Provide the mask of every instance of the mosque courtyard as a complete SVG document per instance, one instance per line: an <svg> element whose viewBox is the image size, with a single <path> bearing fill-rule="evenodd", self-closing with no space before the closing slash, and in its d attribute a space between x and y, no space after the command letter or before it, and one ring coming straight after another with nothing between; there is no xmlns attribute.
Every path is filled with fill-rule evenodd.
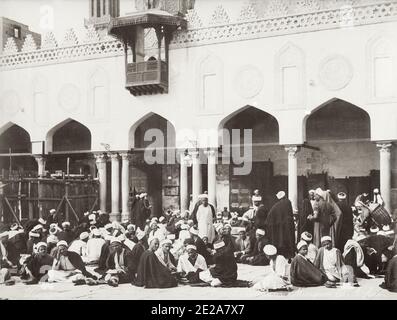
<svg viewBox="0 0 397 320"><path fill-rule="evenodd" d="M382 278L370 279L357 279L361 287L349 288L344 288L340 287L332 289L323 287L307 288L297 288L295 286L291 292L278 292L266 293L257 291L251 288L220 288L202 287L178 286L177 288L165 289L145 289L126 284L120 285L116 289L107 285L89 286L85 285L81 286L76 286L73 284L53 284L47 283L28 286L22 283L19 278L15 278L16 284L12 286L6 286L2 285L0 288L0 299L19 300L353 300L386 300L397 299L397 294L389 292L379 287L383 280ZM264 267L244 265L239 264L238 268L239 275L238 279L256 282L264 277Z"/></svg>

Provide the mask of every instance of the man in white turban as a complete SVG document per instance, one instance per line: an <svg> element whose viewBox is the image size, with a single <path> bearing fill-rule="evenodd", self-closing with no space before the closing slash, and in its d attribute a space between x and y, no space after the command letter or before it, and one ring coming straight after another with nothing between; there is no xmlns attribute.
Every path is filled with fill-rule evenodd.
<svg viewBox="0 0 397 320"><path fill-rule="evenodd" d="M193 245L186 245L186 251L179 259L177 267L177 271L181 276L186 278L189 283L195 283L200 282L199 276L199 272L207 270L207 264L203 256L197 253L197 248Z"/></svg>
<svg viewBox="0 0 397 320"><path fill-rule="evenodd" d="M204 194L200 196L201 200L201 204L196 208L194 210L191 217L195 225L197 225L199 231L199 235L201 238L207 235L209 243L213 242L215 238L215 232L213 224L214 220L216 220L216 214L215 209L212 204L208 204L208 195Z"/></svg>

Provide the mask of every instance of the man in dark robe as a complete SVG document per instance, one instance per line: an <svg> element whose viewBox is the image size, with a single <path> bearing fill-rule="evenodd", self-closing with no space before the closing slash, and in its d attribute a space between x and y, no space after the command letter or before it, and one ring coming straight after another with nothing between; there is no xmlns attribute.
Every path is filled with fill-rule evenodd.
<svg viewBox="0 0 397 320"><path fill-rule="evenodd" d="M28 274L30 275L30 279L28 279L24 284L30 285L39 283L41 281L45 281L46 279L45 277L47 273L52 267L54 258L47 253L47 244L43 242L36 244L37 252L27 258L24 265Z"/></svg>
<svg viewBox="0 0 397 320"><path fill-rule="evenodd" d="M58 233L57 236L60 241L63 240L67 242L69 246L76 238L76 236L72 229L70 223L66 221L67 222L63 222L62 225L63 230Z"/></svg>
<svg viewBox="0 0 397 320"><path fill-rule="evenodd" d="M313 265L306 257L308 251L308 247L306 241L300 241L297 245L298 254L292 260L290 272L291 280L292 285L299 287L310 287L321 286L325 284L328 279L325 273L324 273Z"/></svg>
<svg viewBox="0 0 397 320"><path fill-rule="evenodd" d="M395 255L388 263L388 265L386 271L384 282L380 286L385 289L389 290L391 292L397 292L397 255Z"/></svg>
<svg viewBox="0 0 397 320"><path fill-rule="evenodd" d="M348 240L352 239L354 232L353 217L353 213L351 208L348 204L346 199L347 197L345 193L338 193L338 200L337 204L340 209L342 213L340 220L338 234L336 246L339 250L343 251L345 245Z"/></svg>
<svg viewBox="0 0 397 320"><path fill-rule="evenodd" d="M135 225L136 225L137 216L139 204L139 196L140 195L136 194L133 199L132 201L131 208L131 223Z"/></svg>
<svg viewBox="0 0 397 320"><path fill-rule="evenodd" d="M266 222L266 227L265 229L267 238L269 239L270 244L274 245L277 249L280 255L282 255L286 258L289 259L293 257L295 252L295 227L293 215L292 205L290 201L285 197L285 192L281 191L276 195L279 200L271 209L268 215Z"/></svg>
<svg viewBox="0 0 397 320"><path fill-rule="evenodd" d="M9 228L11 229L9 233L9 241L13 243L19 255L20 254L25 254L27 250L27 240L26 235L23 229L21 229L19 225L15 223Z"/></svg>
<svg viewBox="0 0 397 320"><path fill-rule="evenodd" d="M304 232L308 232L313 235L313 223L312 221L308 219L308 217L313 216L313 211L312 202L314 198L314 191L310 190L308 194L308 198L303 199L302 209L299 215L298 230L298 234L300 235Z"/></svg>
<svg viewBox="0 0 397 320"><path fill-rule="evenodd" d="M215 252L213 256L213 260L215 265L209 269L200 273L199 276L200 280L210 284L214 287L225 286L229 286L233 285L236 281L238 276L237 271L238 267L234 257L234 255L230 248L226 247L224 241L215 242L214 246Z"/></svg>
<svg viewBox="0 0 397 320"><path fill-rule="evenodd" d="M102 228L106 225L110 223L110 219L109 214L102 212L99 209L98 212L98 218L96 223L96 227L98 228Z"/></svg>
<svg viewBox="0 0 397 320"><path fill-rule="evenodd" d="M370 270L370 273L375 275L380 274L383 268L382 255L389 256L389 248L393 243L393 239L383 235L379 235L375 234L376 235L371 235L364 239L358 242L363 247L364 257L364 262Z"/></svg>
<svg viewBox="0 0 397 320"><path fill-rule="evenodd" d="M177 281L175 277L171 274L170 270L161 263L156 256L155 252L159 247L159 241L156 237L149 243L149 249L142 254L138 268L137 276L136 278L135 285L140 287L151 288L169 288L177 286Z"/></svg>
<svg viewBox="0 0 397 320"><path fill-rule="evenodd" d="M134 277L132 268L132 258L131 251L122 246L122 244L117 238L111 241L109 248L109 252L105 264L105 270L104 270L106 274L105 279L109 285L116 288L119 284L128 283L132 281Z"/></svg>
<svg viewBox="0 0 397 320"><path fill-rule="evenodd" d="M261 229L257 229L255 234L256 240L256 241L253 247L254 248L251 254L246 256L241 262L246 263L257 266L264 266L269 265L269 261L264 253L263 248L270 243L267 237L266 238L265 230Z"/></svg>
<svg viewBox="0 0 397 320"><path fill-rule="evenodd" d="M256 212L254 220L254 224L255 228L260 229L265 229L267 217L268 217L269 210L262 204L260 204L257 209Z"/></svg>
<svg viewBox="0 0 397 320"><path fill-rule="evenodd" d="M199 237L199 232L197 228L191 227L190 230L189 230L192 241L191 242L192 245L196 246L196 250L198 254L202 255L206 261L207 265L212 260L209 252L207 249L207 247L203 240Z"/></svg>
<svg viewBox="0 0 397 320"><path fill-rule="evenodd" d="M142 254L145 252L146 248L145 243L146 245L146 237L144 232L143 231L139 231L136 235L138 241L131 251L131 262L130 267L132 276L132 280L131 283L134 284L136 279L136 275L138 271L138 268Z"/></svg>

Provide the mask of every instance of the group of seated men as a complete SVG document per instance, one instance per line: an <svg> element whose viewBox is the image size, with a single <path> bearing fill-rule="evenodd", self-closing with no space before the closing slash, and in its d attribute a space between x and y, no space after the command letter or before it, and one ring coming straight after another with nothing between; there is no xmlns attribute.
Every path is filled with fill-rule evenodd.
<svg viewBox="0 0 397 320"><path fill-rule="evenodd" d="M217 215L215 225L216 237L211 244L206 237L200 237L196 227L188 212L177 211L147 220L143 231L128 221L121 222L109 222L109 215L100 211L86 214L73 228L70 222L57 219L55 210L51 210L47 218L29 221L23 227L17 224L9 226L3 225L0 230L0 283L13 284L12 273L16 273L27 284L36 284L43 281L54 282L71 282L77 285L90 285L107 284L111 286L127 283L146 288L170 288L181 284L221 286L233 286L237 279L237 263L242 263L266 267L266 273L263 279L253 284L254 288L261 291L282 290L290 290L292 286L304 287L319 286L334 288L339 283L357 286L357 278L369 278L385 270L386 275L383 287L392 291L397 291L397 258L393 231L389 230L372 234L360 234L356 237L347 241L342 252L334 247L329 236L321 237L321 247L317 248L313 243L313 236L308 232L304 232L300 235L296 247L297 254L291 259L283 257L276 246L270 242L264 229L256 228L247 219L240 219L241 224L232 226L226 218Z"/></svg>

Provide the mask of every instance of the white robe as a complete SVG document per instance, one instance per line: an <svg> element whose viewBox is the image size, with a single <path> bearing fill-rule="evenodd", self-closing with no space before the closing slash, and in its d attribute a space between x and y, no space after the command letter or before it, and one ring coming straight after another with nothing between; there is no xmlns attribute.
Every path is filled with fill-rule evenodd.
<svg viewBox="0 0 397 320"><path fill-rule="evenodd" d="M270 265L266 267L266 274L264 279L255 284L253 288L260 291L273 290L278 290L290 287L289 282L282 278L288 278L289 280L290 267L286 259L282 255L278 255L275 261L271 260Z"/></svg>
<svg viewBox="0 0 397 320"><path fill-rule="evenodd" d="M207 237L208 237L208 243L212 243L215 237L215 232L213 224L213 216L212 211L210 206L209 204L206 208L202 205L200 205L197 211L197 213L198 229L200 238Z"/></svg>
<svg viewBox="0 0 397 320"><path fill-rule="evenodd" d="M189 257L187 253L186 253L181 256L180 256L177 267L177 271L179 272L183 272L187 273L192 272L196 272L199 268L203 271L207 270L207 265L205 260L203 256L199 254L198 253L196 261L194 265L188 260Z"/></svg>

